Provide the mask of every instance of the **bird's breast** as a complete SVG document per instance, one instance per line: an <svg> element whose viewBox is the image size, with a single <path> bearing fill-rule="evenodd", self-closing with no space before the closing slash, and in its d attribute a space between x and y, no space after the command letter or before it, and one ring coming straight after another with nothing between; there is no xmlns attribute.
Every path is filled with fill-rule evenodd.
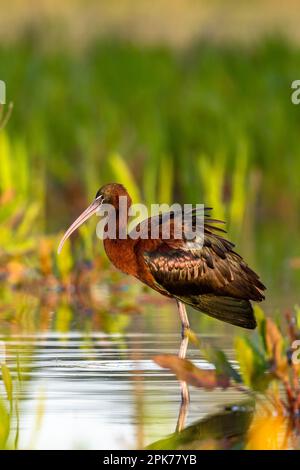
<svg viewBox="0 0 300 470"><path fill-rule="evenodd" d="M116 239L117 240L105 239L104 243L105 252L112 263L115 267L124 273L136 277L140 281L155 290L166 296L171 296L166 291L158 286L153 277L153 276L148 267L143 256L144 250L151 248L148 242L147 246L136 240L129 239L122 240Z"/></svg>
<svg viewBox="0 0 300 470"><path fill-rule="evenodd" d="M137 261L134 249L134 240L128 239L123 240L115 239L116 240L106 239L104 241L104 248L107 255L110 260L115 267L124 273L130 275L136 276L138 271Z"/></svg>

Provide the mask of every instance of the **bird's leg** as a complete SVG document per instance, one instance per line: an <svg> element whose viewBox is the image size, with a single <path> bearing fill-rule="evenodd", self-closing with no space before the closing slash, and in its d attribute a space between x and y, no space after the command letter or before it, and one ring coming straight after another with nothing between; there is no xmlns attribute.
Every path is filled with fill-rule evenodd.
<svg viewBox="0 0 300 470"><path fill-rule="evenodd" d="M189 392L187 383L183 381L180 382L181 390L181 401L178 418L176 428L176 432L180 432L184 429L189 408Z"/></svg>
<svg viewBox="0 0 300 470"><path fill-rule="evenodd" d="M183 359L187 356L186 355L188 344L189 339L188 338L187 332L190 328L190 326L186 310L185 304L184 304L180 301L177 300L177 302L181 323L181 336L182 340L181 342L178 356Z"/></svg>
<svg viewBox="0 0 300 470"><path fill-rule="evenodd" d="M182 326L181 335L182 338L178 355L179 358L184 359L186 356L189 338L188 339L187 331L190 327L185 305L181 302L177 300L177 303ZM188 410L190 398L189 397L189 391L187 382L183 381L180 381L181 393L181 402L179 414L177 424L176 431L179 432L184 428Z"/></svg>

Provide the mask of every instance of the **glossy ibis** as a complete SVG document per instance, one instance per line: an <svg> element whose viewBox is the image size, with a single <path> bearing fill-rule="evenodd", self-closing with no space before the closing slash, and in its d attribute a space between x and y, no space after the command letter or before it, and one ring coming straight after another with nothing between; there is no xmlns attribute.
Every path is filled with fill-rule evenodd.
<svg viewBox="0 0 300 470"><path fill-rule="evenodd" d="M123 185L113 183L103 186L97 193L93 202L76 220L65 233L58 248L59 253L65 241L76 229L98 210L103 203L109 204L114 207L117 227L116 237L104 239L104 248L109 259L121 272L134 276L142 282L163 295L175 299L177 303L182 326L182 340L179 356L185 358L188 339L186 334L189 324L185 306L188 305L215 318L231 324L250 329L255 329L256 323L251 302L264 300L263 292L265 288L258 276L233 249L234 245L223 237L224 230L217 225L221 222L210 217L207 208L204 209L204 221L202 243L196 237L193 241L182 238L177 240L174 236L174 229L177 218L176 214L170 214L170 218L164 218L161 214L155 218L161 233L166 219L170 225L170 236L168 240L161 237L154 239L141 237L133 238L127 233L128 213L132 200ZM127 207L123 218L119 214L119 207L120 195L125 198ZM150 218L140 224L141 232L149 230ZM120 231L125 229L126 237L120 237ZM191 224L195 224L196 212L191 219Z"/></svg>

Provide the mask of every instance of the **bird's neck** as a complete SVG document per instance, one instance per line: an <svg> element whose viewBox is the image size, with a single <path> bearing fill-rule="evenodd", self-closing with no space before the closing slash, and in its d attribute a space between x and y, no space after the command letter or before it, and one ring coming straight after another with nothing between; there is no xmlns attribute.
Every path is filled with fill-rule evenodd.
<svg viewBox="0 0 300 470"><path fill-rule="evenodd" d="M127 225L128 227L128 212L121 216L120 217L119 211L116 211L115 226L115 235L112 237L109 236L104 239L104 248L107 255L110 260L114 265L117 268L123 272L135 276L137 273L137 266L134 248L136 241L128 236ZM107 227L115 222L110 218L113 216L108 216L108 224L105 228L106 233L108 233Z"/></svg>

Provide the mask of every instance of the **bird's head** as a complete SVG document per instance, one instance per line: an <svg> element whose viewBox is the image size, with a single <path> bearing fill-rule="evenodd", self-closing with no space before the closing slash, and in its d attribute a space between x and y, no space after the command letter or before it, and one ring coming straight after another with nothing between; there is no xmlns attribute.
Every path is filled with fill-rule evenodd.
<svg viewBox="0 0 300 470"><path fill-rule="evenodd" d="M97 192L94 200L88 207L73 223L67 230L60 241L58 249L59 254L65 242L76 229L78 228L87 220L98 211L103 204L108 204L114 207L118 212L120 201L120 197L125 197L127 200L127 208L131 207L131 199L127 191L123 185L115 183L110 183L101 187Z"/></svg>
<svg viewBox="0 0 300 470"><path fill-rule="evenodd" d="M129 208L131 204L131 199L126 189L123 185L116 183L110 183L101 187L96 194L95 200L102 197L102 203L108 204L112 205L115 209L119 210L120 197L125 197L127 200L127 207Z"/></svg>

